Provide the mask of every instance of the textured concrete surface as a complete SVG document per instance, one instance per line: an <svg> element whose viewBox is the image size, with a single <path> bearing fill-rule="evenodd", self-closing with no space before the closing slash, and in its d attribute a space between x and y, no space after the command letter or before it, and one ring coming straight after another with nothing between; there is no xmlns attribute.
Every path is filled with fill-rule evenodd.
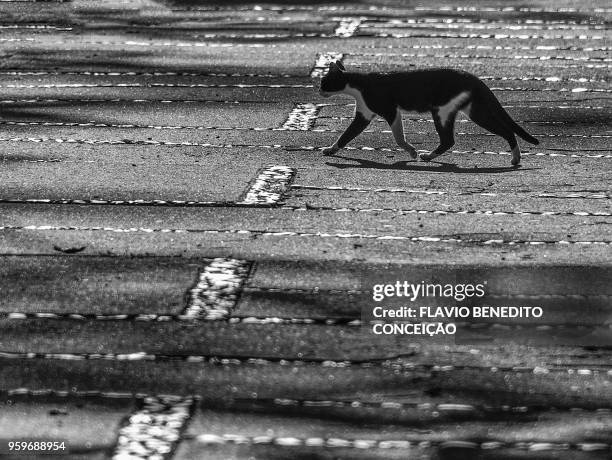
<svg viewBox="0 0 612 460"><path fill-rule="evenodd" d="M605 459L612 451L611 282L612 232L610 122L610 6L601 1L457 2L196 2L188 1L78 2L0 1L0 405L0 453L9 440L56 436L69 441L72 458L106 458L120 453L118 438L132 423L151 424L146 438L131 445L172 446L162 458L275 459L382 458L481 459ZM417 162L398 150L386 123L377 120L345 150L327 158L318 149L331 144L349 123L354 109L350 97L320 98L311 72L324 54L339 54L348 70L381 71L444 66L463 68L483 78L514 118L542 142L536 147L520 141L524 156L519 168L511 167L508 146L462 117L456 124L456 145L436 163ZM423 336L372 336L362 312L371 305L370 284L387 276L415 281L487 281L484 305L543 307L544 316L535 320L492 320L463 324L460 340ZM230 318L215 322L183 317L202 268L214 257L245 259L251 268ZM240 205L259 173L270 165L287 166L295 173L278 203L264 206ZM155 427L173 405L147 404L147 395L194 396L189 422L178 426L176 439ZM435 148L438 140L429 114L404 113L406 138L423 152ZM316 104L305 130L290 130L285 124L296 105ZM444 301L429 297L420 304L439 307Z"/></svg>

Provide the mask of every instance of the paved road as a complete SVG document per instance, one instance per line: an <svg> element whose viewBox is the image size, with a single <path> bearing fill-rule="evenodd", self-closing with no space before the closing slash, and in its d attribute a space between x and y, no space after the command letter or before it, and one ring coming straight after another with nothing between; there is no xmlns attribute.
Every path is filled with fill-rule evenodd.
<svg viewBox="0 0 612 460"><path fill-rule="evenodd" d="M260 458L605 459L612 453L611 341L612 237L609 56L611 7L604 2L437 2L397 2L223 3L143 0L136 2L0 2L0 288L0 399L0 454L10 440L65 440L72 458ZM476 73L491 87L510 114L542 143L536 147L523 144L522 167L512 168L506 142L458 119L455 149L433 163L413 161L395 147L388 125L378 121L336 156L323 157L318 149L331 144L349 123L353 111L351 98L320 99L315 86L328 61L340 59L349 70L381 71L450 65ZM533 319L459 319L457 337L373 335L366 312L372 309L371 286L397 280L444 284L484 284L486 296L465 301L426 296L417 303L425 307L449 306L542 307L544 316ZM436 147L438 138L427 114L404 114L406 137L423 152ZM405 298L395 298L388 305L406 306Z"/></svg>

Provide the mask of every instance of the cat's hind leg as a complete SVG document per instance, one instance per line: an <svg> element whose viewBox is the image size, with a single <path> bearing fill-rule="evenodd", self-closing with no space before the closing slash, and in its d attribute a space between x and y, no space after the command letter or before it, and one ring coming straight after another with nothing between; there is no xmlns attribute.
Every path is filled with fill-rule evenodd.
<svg viewBox="0 0 612 460"><path fill-rule="evenodd" d="M408 143L405 139L404 131L401 114L399 107L396 112L395 117L392 122L389 123L395 140L399 147L407 151L410 155L412 159L417 159L417 153L415 148L412 144Z"/></svg>
<svg viewBox="0 0 612 460"><path fill-rule="evenodd" d="M497 117L493 116L487 108L474 104L472 104L466 112L466 113L473 122L492 133L500 136L506 140L511 148L512 156L511 164L515 166L520 163L521 153L513 130Z"/></svg>
<svg viewBox="0 0 612 460"><path fill-rule="evenodd" d="M432 114L436 130L440 138L440 144L432 152L425 154L421 154L420 158L425 161L430 161L439 156L451 148L454 144L454 124L457 112L456 110L449 112L443 112L440 108L432 110Z"/></svg>

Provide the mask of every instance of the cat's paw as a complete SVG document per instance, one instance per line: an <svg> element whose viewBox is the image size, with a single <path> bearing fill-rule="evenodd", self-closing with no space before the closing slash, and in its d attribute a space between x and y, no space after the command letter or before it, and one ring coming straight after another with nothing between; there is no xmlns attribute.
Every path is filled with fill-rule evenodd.
<svg viewBox="0 0 612 460"><path fill-rule="evenodd" d="M333 146L326 147L322 149L321 148L323 155L328 156L329 156L334 154L340 149L336 147L332 145Z"/></svg>
<svg viewBox="0 0 612 460"><path fill-rule="evenodd" d="M409 148L405 148L405 149L409 154L411 158L412 159L416 159L418 158L418 154L415 148L413 147L407 147Z"/></svg>
<svg viewBox="0 0 612 460"><path fill-rule="evenodd" d="M423 153L419 156L422 161L426 161L426 162L430 161L435 157L430 153Z"/></svg>

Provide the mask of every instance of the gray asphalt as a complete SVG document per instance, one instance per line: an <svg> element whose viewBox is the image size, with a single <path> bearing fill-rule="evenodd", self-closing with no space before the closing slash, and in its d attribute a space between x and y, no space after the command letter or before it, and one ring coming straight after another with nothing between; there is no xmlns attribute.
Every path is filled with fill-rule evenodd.
<svg viewBox="0 0 612 460"><path fill-rule="evenodd" d="M0 2L0 398L8 408L0 413L0 454L7 441L37 437L68 440L71 458L107 458L120 444L119 430L142 408L147 394L196 395L190 420L164 457L182 459L356 458L605 459L612 453L611 420L612 235L609 23L612 11L605 2L534 1L511 5L497 0L410 4L398 1L270 4L140 0L136 2ZM321 98L311 73L324 53L340 55L348 70L381 71L444 66L461 68L482 77L516 121L542 141L537 147L520 141L524 156L520 168L512 168L506 142L459 118L455 146L436 163L414 161L396 147L387 124L377 120L345 150L326 158L318 150L331 144L349 123L354 109L350 97ZM370 284L389 280L487 282L486 305L543 307L544 318L522 321L492 320L463 324L457 339L422 336L372 336L362 313L371 306ZM200 273L214 257L248 260L251 268L229 321L192 320L181 317ZM240 205L261 170L271 165L289 166L296 172L276 205ZM403 114L407 139L422 152L438 145L429 114ZM285 123L297 104L316 104L316 117L305 130L289 130ZM340 29L356 18L360 25L344 38ZM409 441L411 447L386 448L384 441ZM426 298L421 305L438 306L445 302Z"/></svg>

